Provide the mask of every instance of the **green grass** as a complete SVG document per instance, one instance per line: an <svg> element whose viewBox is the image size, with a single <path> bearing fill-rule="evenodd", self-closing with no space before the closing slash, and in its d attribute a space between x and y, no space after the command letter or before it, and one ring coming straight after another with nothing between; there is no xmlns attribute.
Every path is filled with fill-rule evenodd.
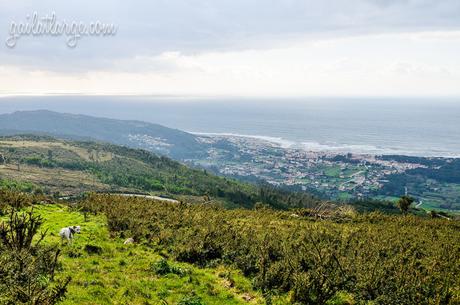
<svg viewBox="0 0 460 305"><path fill-rule="evenodd" d="M152 266L163 258L148 246L135 244L131 245L123 245L123 238L111 238L107 229L105 216L92 216L85 222L82 214L69 210L66 206L58 205L44 205L35 207L35 211L43 217L45 221L43 228L49 230L45 243L58 245L63 248L60 260L62 264L62 270L59 274L60 277L71 276L72 278L67 297L63 304L177 304L188 297L197 297L204 304L262 304L260 293L252 291L250 281L238 272L221 267L214 269L201 269L188 264L180 263L169 260L168 264L184 271L184 275L169 274L157 275ZM60 228L71 225L81 225L82 231L75 239L72 244L62 244L58 235ZM102 248L102 254L88 254L84 249L86 245L94 245ZM243 300L243 295L252 297L249 303ZM232 285L228 285L228 277L232 279Z"/></svg>
<svg viewBox="0 0 460 305"><path fill-rule="evenodd" d="M343 175L348 178L349 177L358 172L362 170L358 167L353 167L351 168L347 168L343 170Z"/></svg>
<svg viewBox="0 0 460 305"><path fill-rule="evenodd" d="M334 167L329 167L325 168L325 175L327 175L329 177L339 177L341 173L341 168L338 166L332 166Z"/></svg>
<svg viewBox="0 0 460 305"><path fill-rule="evenodd" d="M338 196L338 199L344 201L350 200L354 197L350 194L345 192L340 192Z"/></svg>
<svg viewBox="0 0 460 305"><path fill-rule="evenodd" d="M8 179L2 179L0 176L0 189L12 189L17 190L23 192L31 192L38 189L40 188L36 185L30 182L21 182Z"/></svg>
<svg viewBox="0 0 460 305"><path fill-rule="evenodd" d="M399 198L401 197L391 196L376 196L375 199L384 201L388 201L392 202L396 204L397 200L401 199Z"/></svg>

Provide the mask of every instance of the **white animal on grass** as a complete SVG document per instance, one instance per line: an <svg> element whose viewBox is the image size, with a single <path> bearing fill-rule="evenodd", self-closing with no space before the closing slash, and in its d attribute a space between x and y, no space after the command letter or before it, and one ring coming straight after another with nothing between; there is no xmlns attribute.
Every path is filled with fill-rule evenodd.
<svg viewBox="0 0 460 305"><path fill-rule="evenodd" d="M126 245L133 244L134 243L134 239L133 238L129 238L125 240L124 245Z"/></svg>
<svg viewBox="0 0 460 305"><path fill-rule="evenodd" d="M81 229L80 226L71 226L69 227L63 228L61 229L59 234L61 238L61 241L65 239L67 239L67 241L71 241L72 240L75 233L80 233Z"/></svg>

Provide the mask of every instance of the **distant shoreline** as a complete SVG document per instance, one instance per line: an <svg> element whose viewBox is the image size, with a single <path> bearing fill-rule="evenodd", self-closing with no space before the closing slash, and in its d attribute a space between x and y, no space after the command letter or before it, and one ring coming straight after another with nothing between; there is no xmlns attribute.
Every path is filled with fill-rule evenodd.
<svg viewBox="0 0 460 305"><path fill-rule="evenodd" d="M460 158L460 153L456 154L441 154L437 155L432 153L418 153L413 151L401 149L377 147L372 145L340 144L331 143L325 144L317 142L297 142L277 137L258 135L254 135L230 133L214 133L187 131L185 131L196 136L211 137L234 138L244 138L274 144L279 147L285 149L293 149L304 150L309 152L345 154L350 153L360 155L372 155L376 156L385 155L407 156L425 158L442 158L447 159L456 158Z"/></svg>

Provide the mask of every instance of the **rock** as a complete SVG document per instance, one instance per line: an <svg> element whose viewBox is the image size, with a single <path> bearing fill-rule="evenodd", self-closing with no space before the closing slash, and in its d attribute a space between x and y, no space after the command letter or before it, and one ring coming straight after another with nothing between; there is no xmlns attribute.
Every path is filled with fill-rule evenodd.
<svg viewBox="0 0 460 305"><path fill-rule="evenodd" d="M48 199L45 199L39 202L41 204L53 204L54 202L50 199L46 198Z"/></svg>
<svg viewBox="0 0 460 305"><path fill-rule="evenodd" d="M124 245L134 244L132 243L134 243L134 239L133 238L129 238L124 241Z"/></svg>
<svg viewBox="0 0 460 305"><path fill-rule="evenodd" d="M247 302L250 302L254 297L252 296L248 293L244 293L242 296L242 299Z"/></svg>
<svg viewBox="0 0 460 305"><path fill-rule="evenodd" d="M224 279L222 284L223 284L224 287L228 289L231 288L233 288L235 284L233 280L231 279Z"/></svg>

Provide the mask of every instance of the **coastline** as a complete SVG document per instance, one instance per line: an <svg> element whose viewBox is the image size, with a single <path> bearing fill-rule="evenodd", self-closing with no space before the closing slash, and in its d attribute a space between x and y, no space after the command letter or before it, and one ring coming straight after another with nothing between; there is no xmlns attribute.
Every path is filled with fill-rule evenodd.
<svg viewBox="0 0 460 305"><path fill-rule="evenodd" d="M350 153L360 155L368 155L379 156L390 155L405 156L427 158L443 158L447 159L456 158L460 158L460 152L457 153L451 152L434 150L428 151L413 150L402 148L378 147L378 146L363 144L343 144L328 142L330 143L324 143L309 141L302 141L298 142L277 137L262 135L255 135L231 133L196 132L192 131L185 131L191 134L201 137L228 138L239 138L263 142L278 146L279 148L286 149L293 149L302 150L309 152L331 154L346 154Z"/></svg>

